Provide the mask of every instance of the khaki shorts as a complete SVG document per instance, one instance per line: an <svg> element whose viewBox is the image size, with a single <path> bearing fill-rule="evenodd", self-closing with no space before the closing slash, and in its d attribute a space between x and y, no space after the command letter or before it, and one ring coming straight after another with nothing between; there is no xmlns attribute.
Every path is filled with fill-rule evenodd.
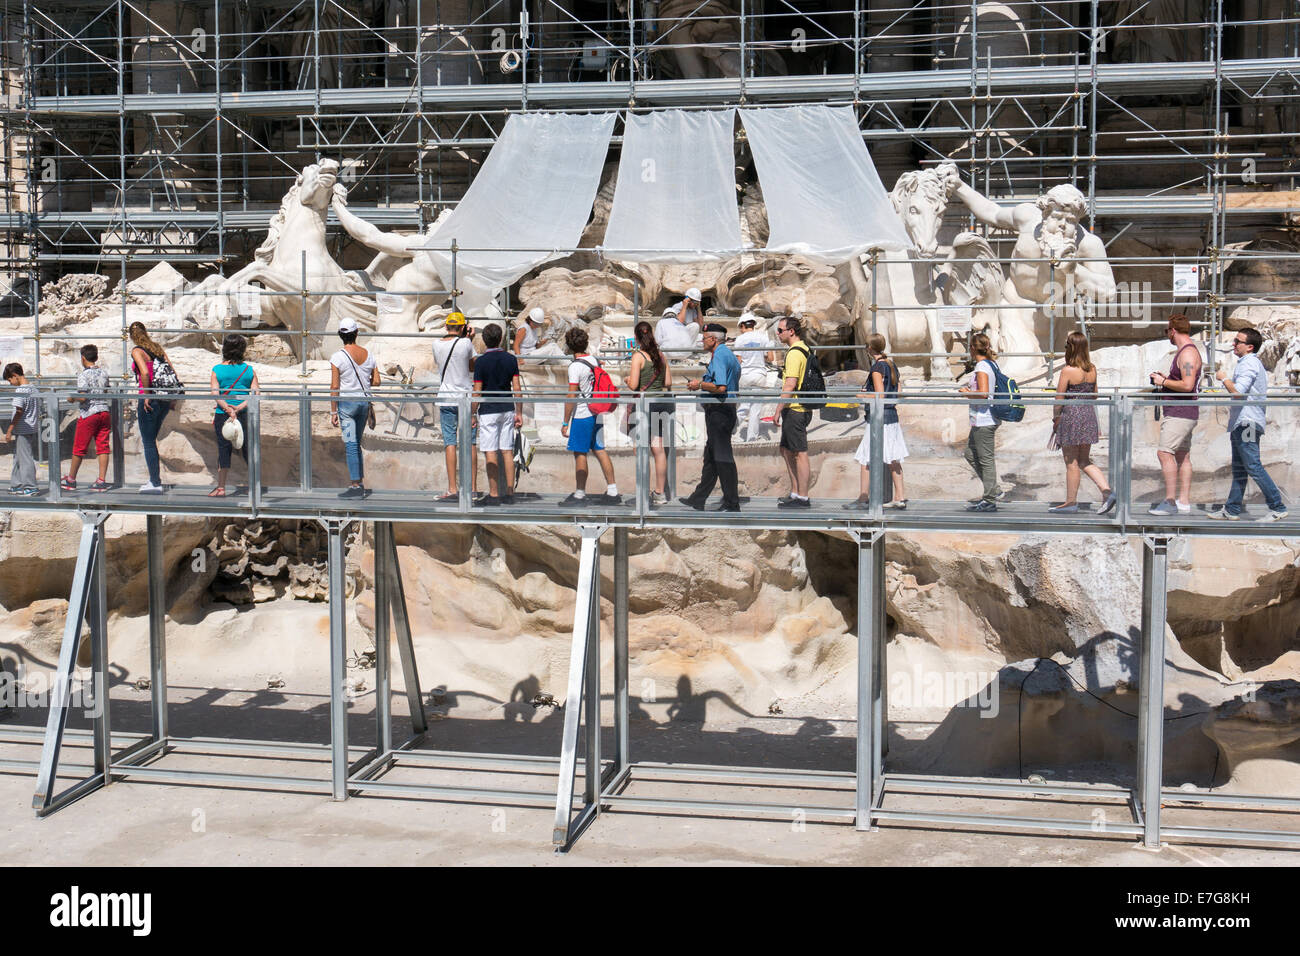
<svg viewBox="0 0 1300 956"><path fill-rule="evenodd" d="M1191 447L1193 433L1197 424L1197 420L1164 416L1161 421L1158 449L1169 454L1178 455L1187 453Z"/></svg>

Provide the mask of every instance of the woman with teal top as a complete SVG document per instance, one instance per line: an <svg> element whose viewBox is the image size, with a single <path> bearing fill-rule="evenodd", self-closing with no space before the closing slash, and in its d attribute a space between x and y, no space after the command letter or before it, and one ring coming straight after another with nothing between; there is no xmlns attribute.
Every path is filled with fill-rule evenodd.
<svg viewBox="0 0 1300 956"><path fill-rule="evenodd" d="M238 422L242 437L247 435L247 395L261 389L255 370L244 362L248 339L238 334L227 334L223 340L222 351L223 361L212 369L211 388L217 398L213 423L218 449L216 487L209 493L209 497L226 497L226 481L235 444L223 434L224 427L232 418ZM237 444L247 465L248 459L247 440L240 439Z"/></svg>

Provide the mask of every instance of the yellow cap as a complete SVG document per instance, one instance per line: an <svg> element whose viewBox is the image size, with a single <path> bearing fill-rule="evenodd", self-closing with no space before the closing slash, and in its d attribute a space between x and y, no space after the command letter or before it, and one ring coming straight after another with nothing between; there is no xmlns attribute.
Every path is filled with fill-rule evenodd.
<svg viewBox="0 0 1300 956"><path fill-rule="evenodd" d="M448 315L445 321L445 325L450 326L461 326L465 325L467 320L463 313L455 311Z"/></svg>

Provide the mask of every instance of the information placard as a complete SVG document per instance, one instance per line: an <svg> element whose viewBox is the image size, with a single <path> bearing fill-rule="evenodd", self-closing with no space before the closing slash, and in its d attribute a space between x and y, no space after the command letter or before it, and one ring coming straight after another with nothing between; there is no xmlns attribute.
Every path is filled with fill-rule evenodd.
<svg viewBox="0 0 1300 956"><path fill-rule="evenodd" d="M938 311L938 325L940 333L965 334L970 333L972 326L972 311L969 307L955 306L941 306Z"/></svg>
<svg viewBox="0 0 1300 956"><path fill-rule="evenodd" d="M256 287L245 286L238 289L236 293L237 305L237 311L240 316L253 317L261 316L261 307L259 291Z"/></svg>
<svg viewBox="0 0 1300 956"><path fill-rule="evenodd" d="M1173 278L1172 293L1174 297L1196 297L1199 293L1199 278L1200 268L1199 264L1183 263L1173 263Z"/></svg>

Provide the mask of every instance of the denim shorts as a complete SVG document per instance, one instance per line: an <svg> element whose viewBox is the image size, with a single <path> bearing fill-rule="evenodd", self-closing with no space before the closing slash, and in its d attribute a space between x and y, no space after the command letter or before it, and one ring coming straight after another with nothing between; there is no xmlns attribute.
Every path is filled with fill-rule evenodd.
<svg viewBox="0 0 1300 956"><path fill-rule="evenodd" d="M457 432L459 409L454 406L440 406L439 412L441 432L445 444L452 446L457 445ZM477 442L477 426L472 426L471 431L471 442Z"/></svg>

